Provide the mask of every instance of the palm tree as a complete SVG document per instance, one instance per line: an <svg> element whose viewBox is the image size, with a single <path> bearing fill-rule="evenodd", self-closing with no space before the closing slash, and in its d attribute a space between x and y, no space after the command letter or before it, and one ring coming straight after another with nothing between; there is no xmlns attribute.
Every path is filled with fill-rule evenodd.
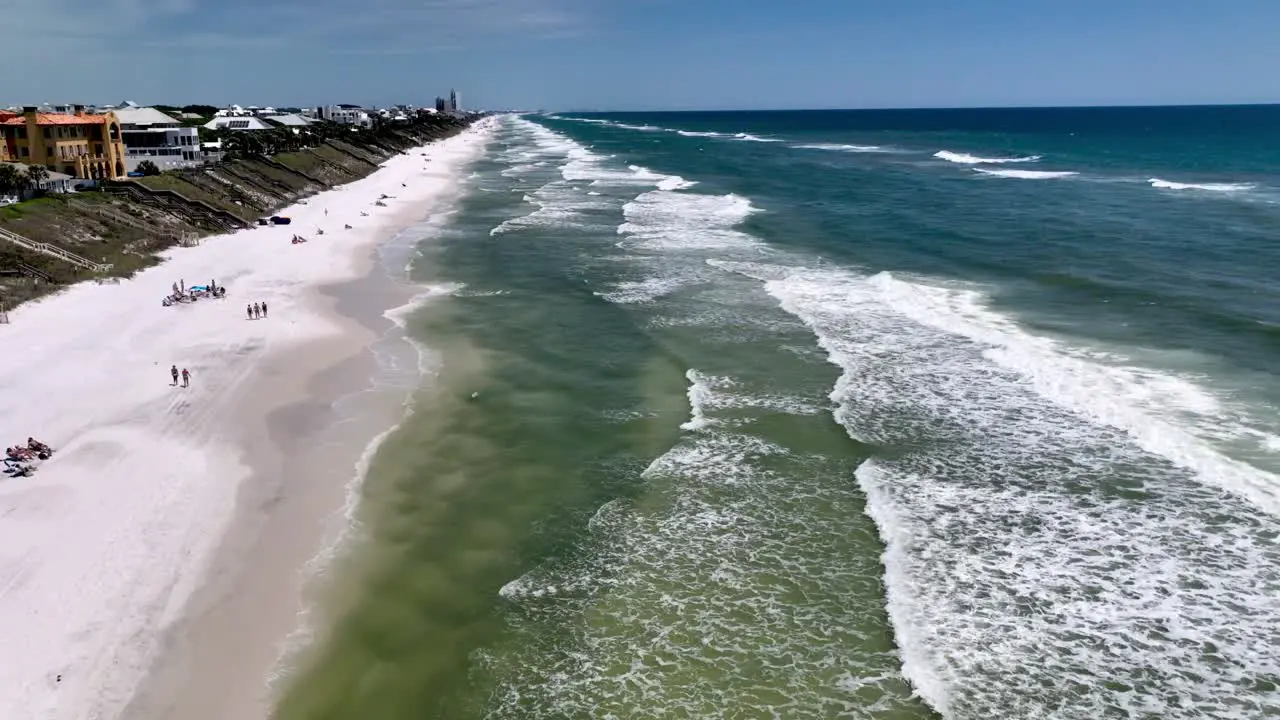
<svg viewBox="0 0 1280 720"><path fill-rule="evenodd" d="M42 187L49 178L49 172L43 165L28 165L26 169L25 178L29 186L35 189L43 189Z"/></svg>

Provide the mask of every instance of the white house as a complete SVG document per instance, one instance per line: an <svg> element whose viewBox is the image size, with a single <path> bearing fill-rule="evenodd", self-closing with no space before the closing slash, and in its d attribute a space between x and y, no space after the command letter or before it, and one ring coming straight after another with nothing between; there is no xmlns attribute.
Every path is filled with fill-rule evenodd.
<svg viewBox="0 0 1280 720"><path fill-rule="evenodd" d="M315 113L320 119L336 123L364 127L370 127L372 123L369 113L360 107L339 105L331 105L317 108Z"/></svg>
<svg viewBox="0 0 1280 720"><path fill-rule="evenodd" d="M38 187L26 187L20 195L12 196L6 196L4 204L30 199L38 190L50 193L66 193L75 191L75 183L80 182L70 175L51 171L47 171L45 180L39 183ZM25 175L29 166L21 163L3 163L12 166Z"/></svg>
<svg viewBox="0 0 1280 720"><path fill-rule="evenodd" d="M263 117L269 122L288 127L305 127L312 124L312 120L292 113L286 114L277 114Z"/></svg>
<svg viewBox="0 0 1280 720"><path fill-rule="evenodd" d="M133 171L143 160L149 160L162 170L168 170L199 165L205 162L200 146L197 128L184 126L177 120L153 108L124 107L114 111L121 123L122 139L126 149L126 170Z"/></svg>
<svg viewBox="0 0 1280 720"><path fill-rule="evenodd" d="M222 140L205 142L201 144L201 150L206 162L220 162L225 156Z"/></svg>
<svg viewBox="0 0 1280 720"><path fill-rule="evenodd" d="M273 127L261 119L253 116L237 116L230 115L226 116L216 117L203 126L209 130L223 129L246 131L267 130Z"/></svg>

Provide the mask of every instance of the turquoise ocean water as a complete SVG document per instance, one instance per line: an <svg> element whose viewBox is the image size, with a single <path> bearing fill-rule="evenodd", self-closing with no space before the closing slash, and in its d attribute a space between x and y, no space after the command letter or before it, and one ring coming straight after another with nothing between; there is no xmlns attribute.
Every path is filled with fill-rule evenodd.
<svg viewBox="0 0 1280 720"><path fill-rule="evenodd" d="M423 228L410 274L434 295L405 321L428 371L413 413L379 450L363 487L362 539L336 568L332 631L299 668L277 711L279 718L1257 718L1280 715L1280 306L1280 108L1221 108L652 114L505 117L448 220Z"/></svg>

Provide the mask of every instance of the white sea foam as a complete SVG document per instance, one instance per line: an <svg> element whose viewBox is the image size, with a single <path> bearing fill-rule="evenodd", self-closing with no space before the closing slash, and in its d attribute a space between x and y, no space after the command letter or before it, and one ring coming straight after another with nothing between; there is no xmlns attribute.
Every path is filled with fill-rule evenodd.
<svg viewBox="0 0 1280 720"><path fill-rule="evenodd" d="M677 290L684 284L682 279L678 277L651 277L638 281L619 281L609 291L597 291L593 294L616 304L635 304L651 302L659 298L669 295Z"/></svg>
<svg viewBox="0 0 1280 720"><path fill-rule="evenodd" d="M734 420L713 418L711 414L720 411L760 410L793 415L813 415L822 412L823 408L811 401L804 398L772 394L743 386L739 381L727 376L716 376L691 369L685 373L689 384L687 392L691 413L691 419L680 426L682 430L691 431L704 430L713 426L743 425L747 422L740 418Z"/></svg>
<svg viewBox="0 0 1280 720"><path fill-rule="evenodd" d="M642 194L624 206L625 221L618 229L618 233L628 237L623 243L623 247L642 250L738 248L759 244L752 237L733 228L754 212L758 212L747 198L736 195L708 195L658 190Z"/></svg>
<svg viewBox="0 0 1280 720"><path fill-rule="evenodd" d="M836 416L855 440L894 449L859 467L857 477L887 549L884 558L889 609L907 678L944 717L1023 717L1174 716L1190 706L1222 718L1263 717L1280 707L1263 679L1280 672L1280 589L1277 584L1275 477L1224 455L1199 435L1203 426L1225 431L1239 420L1211 393L1184 379L1147 369L1112 365L1022 330L1012 320L987 308L977 289L927 285L892 275L740 265L727 268L760 278L783 307L810 326L832 362L844 370L831 397L839 406ZM1128 690L1078 692L1105 683Z"/></svg>
<svg viewBox="0 0 1280 720"><path fill-rule="evenodd" d="M691 419L680 426L682 430L691 431L703 430L714 422L707 417L705 405L710 403L712 399L711 392L715 385L730 382L725 378L719 378L702 374L695 370L691 369L686 372L686 377L689 382L687 394L690 406Z"/></svg>
<svg viewBox="0 0 1280 720"><path fill-rule="evenodd" d="M994 170L981 168L973 168L975 172L986 175L1005 178L1026 179L1055 179L1076 176L1080 173L1073 171L1040 171L1020 170L998 169Z"/></svg>
<svg viewBox="0 0 1280 720"><path fill-rule="evenodd" d="M781 140L773 138L762 137L747 133L736 133L734 138L739 140L751 142L771 143L784 142Z"/></svg>
<svg viewBox="0 0 1280 720"><path fill-rule="evenodd" d="M934 157L954 163L967 164L994 164L1035 162L1040 160L1040 155L1013 157L1000 157L992 158L976 156L969 154L943 150L935 153Z"/></svg>
<svg viewBox="0 0 1280 720"><path fill-rule="evenodd" d="M678 176L666 176L658 182L657 186L660 190L671 191L686 189L693 187L697 184L695 181L690 181Z"/></svg>
<svg viewBox="0 0 1280 720"><path fill-rule="evenodd" d="M1169 181L1157 178L1147 180L1153 188L1172 190L1194 190L1225 193L1241 192L1255 189L1256 185L1252 183L1182 183Z"/></svg>
<svg viewBox="0 0 1280 720"><path fill-rule="evenodd" d="M1280 477L1223 455L1202 437L1241 436L1247 429L1221 417L1222 409L1219 399L1186 379L1148 369L1110 364L1106 365L1072 352L1054 341L1030 335L1004 317L988 309L980 291L951 289L906 282L885 272L870 279L890 306L917 322L963 336L989 346L987 358L1021 375L1040 395L1068 409L1126 432L1139 447L1190 471L1200 480L1244 497L1268 513L1280 517Z"/></svg>
<svg viewBox="0 0 1280 720"><path fill-rule="evenodd" d="M614 126L619 128L645 132L660 132L667 131L667 129L661 127L649 125L634 125L622 123L614 123Z"/></svg>
<svg viewBox="0 0 1280 720"><path fill-rule="evenodd" d="M677 134L687 137L704 137L708 138L731 137L725 133L706 131L676 130Z"/></svg>
<svg viewBox="0 0 1280 720"><path fill-rule="evenodd" d="M799 149L806 149L838 152L859 153L870 153L883 152L884 150L881 146L845 144L833 143L811 143L809 144L797 144L792 147Z"/></svg>

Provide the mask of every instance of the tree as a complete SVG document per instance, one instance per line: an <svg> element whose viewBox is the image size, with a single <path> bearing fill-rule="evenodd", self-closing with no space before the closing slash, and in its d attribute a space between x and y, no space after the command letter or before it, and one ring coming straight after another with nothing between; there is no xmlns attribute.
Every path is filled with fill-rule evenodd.
<svg viewBox="0 0 1280 720"><path fill-rule="evenodd" d="M232 131L224 140L223 148L229 157L242 157L240 158L259 156L265 154L265 144L259 135L260 131Z"/></svg>
<svg viewBox="0 0 1280 720"><path fill-rule="evenodd" d="M156 176L161 174L161 170L156 165L153 161L145 160L139 163L135 170L145 176Z"/></svg>
<svg viewBox="0 0 1280 720"><path fill-rule="evenodd" d="M217 112L218 108L213 106L194 104L182 107L180 111L198 115L202 117L211 117Z"/></svg>
<svg viewBox="0 0 1280 720"><path fill-rule="evenodd" d="M0 163L0 194L16 194L26 187L27 180L24 173L14 165L6 163Z"/></svg>
<svg viewBox="0 0 1280 720"><path fill-rule="evenodd" d="M37 189L42 189L42 185L49 180L49 175L48 171L44 166L38 165L28 165L26 169L25 180L30 187Z"/></svg>

